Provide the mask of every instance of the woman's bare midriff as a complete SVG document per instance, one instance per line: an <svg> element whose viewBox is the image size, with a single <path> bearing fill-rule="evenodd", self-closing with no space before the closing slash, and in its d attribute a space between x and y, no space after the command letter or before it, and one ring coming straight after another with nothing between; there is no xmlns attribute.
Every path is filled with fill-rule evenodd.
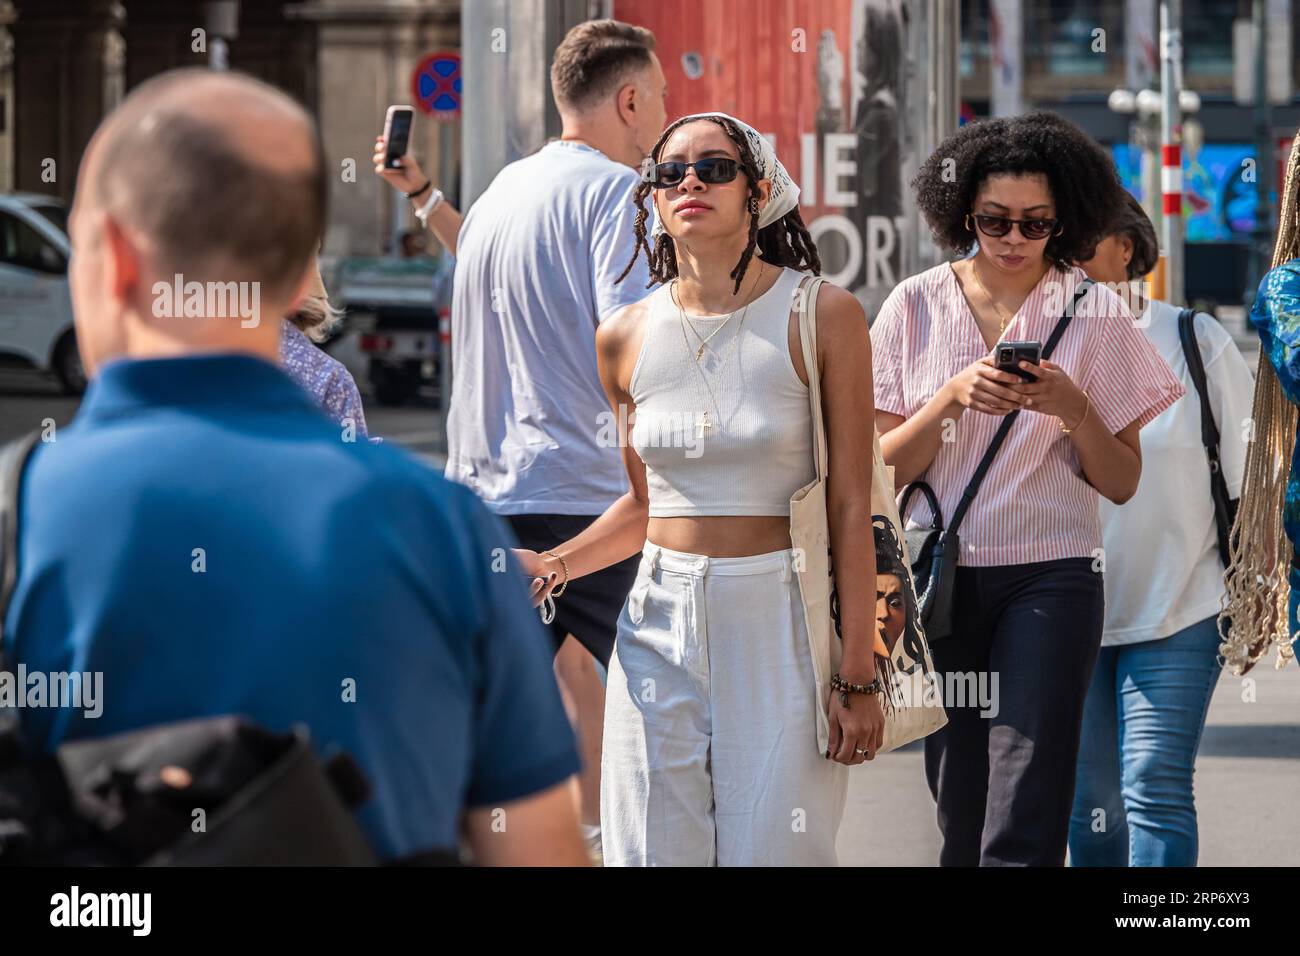
<svg viewBox="0 0 1300 956"><path fill-rule="evenodd" d="M720 558L751 556L789 549L791 545L789 516L691 516L650 518L647 528L647 540L666 549Z"/></svg>

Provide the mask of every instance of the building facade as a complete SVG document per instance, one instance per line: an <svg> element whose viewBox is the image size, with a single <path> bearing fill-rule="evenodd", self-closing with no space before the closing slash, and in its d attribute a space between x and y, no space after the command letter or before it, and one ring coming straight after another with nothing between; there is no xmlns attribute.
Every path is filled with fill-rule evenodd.
<svg viewBox="0 0 1300 956"><path fill-rule="evenodd" d="M317 117L333 176L331 223L325 252L335 255L375 255L388 248L407 213L392 201L391 191L370 172L372 146L390 103L413 103L413 71L426 53L460 50L460 0L242 0L225 8L237 12L235 36L225 38L230 68L250 73L287 91ZM211 65L223 27L205 0L0 0L0 189L48 193L71 200L80 158L99 121L137 84L170 68ZM417 121L413 146L425 169L451 195L456 195L460 121Z"/></svg>

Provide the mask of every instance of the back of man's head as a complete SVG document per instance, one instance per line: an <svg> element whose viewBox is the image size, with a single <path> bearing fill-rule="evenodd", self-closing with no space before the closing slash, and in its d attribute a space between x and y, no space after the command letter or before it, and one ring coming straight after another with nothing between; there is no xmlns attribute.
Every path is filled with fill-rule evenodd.
<svg viewBox="0 0 1300 956"><path fill-rule="evenodd" d="M327 186L322 149L313 120L289 96L249 76L198 69L168 71L142 84L104 121L88 148L79 189L79 204L104 212L141 249L143 285L182 274L184 281L259 283L262 303L288 301L302 283L325 230Z"/></svg>
<svg viewBox="0 0 1300 956"><path fill-rule="evenodd" d="M648 29L611 19L585 21L571 29L556 50L551 70L552 92L561 112L581 113L602 102L614 93L636 73L650 66L655 45L654 35Z"/></svg>

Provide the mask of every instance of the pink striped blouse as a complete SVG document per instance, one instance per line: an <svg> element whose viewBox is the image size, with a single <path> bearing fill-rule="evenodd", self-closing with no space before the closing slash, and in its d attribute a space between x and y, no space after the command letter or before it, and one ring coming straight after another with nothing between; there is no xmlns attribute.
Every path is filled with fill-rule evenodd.
<svg viewBox="0 0 1300 956"><path fill-rule="evenodd" d="M959 531L963 566L996 566L1091 556L1101 545L1098 493L1085 481L1071 439L1061 431L1059 418L1025 409L1013 425ZM989 352L951 266L945 263L900 282L885 302L871 330L876 402L877 409L910 418L956 373ZM1143 426L1183 395L1183 387L1114 292L1098 284L1083 298L1051 358L1089 395L1091 409L1113 434L1135 422ZM965 487L1002 419L967 408L948 430L941 448L923 477L937 495L945 523L950 519ZM1050 268L1008 325L1002 339L1046 342L1085 273L1078 268L1062 272ZM915 495L907 516L907 527L929 526L931 510Z"/></svg>

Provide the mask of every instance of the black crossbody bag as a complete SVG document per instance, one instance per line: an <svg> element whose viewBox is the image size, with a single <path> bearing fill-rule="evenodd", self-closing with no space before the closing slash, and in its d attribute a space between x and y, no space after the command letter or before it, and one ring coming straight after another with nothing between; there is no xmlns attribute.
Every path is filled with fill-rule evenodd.
<svg viewBox="0 0 1300 956"><path fill-rule="evenodd" d="M919 491L930 508L932 516L931 527L904 530L919 607L927 638L932 642L948 636L953 632L953 598L956 568L960 557L959 528L994 459L1020 412L1017 408L1005 416L966 487L948 525L944 525L937 497L931 487L924 481L914 481L904 489L899 506L900 515L904 520L913 494ZM1049 359L1072 318L1079 302L1093 286L1093 279L1083 279L1075 290L1072 300L1043 346L1042 359Z"/></svg>
<svg viewBox="0 0 1300 956"><path fill-rule="evenodd" d="M1226 481L1222 473L1220 451L1220 432L1214 419L1209 397L1207 379L1195 330L1195 311L1185 307L1178 315L1178 329L1182 349L1199 398L1202 442L1205 448L1210 471L1210 492L1213 503L1219 554L1225 569L1230 563L1229 540L1239 501L1230 497Z"/></svg>

